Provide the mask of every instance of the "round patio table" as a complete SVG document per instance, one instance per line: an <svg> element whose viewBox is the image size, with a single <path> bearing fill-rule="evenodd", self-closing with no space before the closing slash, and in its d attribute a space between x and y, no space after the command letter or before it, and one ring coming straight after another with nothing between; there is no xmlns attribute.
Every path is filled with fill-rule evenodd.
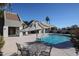
<svg viewBox="0 0 79 59"><path fill-rule="evenodd" d="M34 43L29 45L27 46L29 47L27 47L29 51L30 54L33 55L37 55L37 56L42 52L40 51L45 51L47 47L47 46L41 43Z"/></svg>

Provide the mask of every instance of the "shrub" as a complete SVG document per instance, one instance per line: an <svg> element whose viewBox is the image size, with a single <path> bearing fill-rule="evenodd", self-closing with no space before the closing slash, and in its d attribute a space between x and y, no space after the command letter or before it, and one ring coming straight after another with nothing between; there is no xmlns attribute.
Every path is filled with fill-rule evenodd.
<svg viewBox="0 0 79 59"><path fill-rule="evenodd" d="M5 42L2 36L0 36L0 52L2 48L3 47Z"/></svg>
<svg viewBox="0 0 79 59"><path fill-rule="evenodd" d="M75 35L75 38L79 39L79 29L73 29L75 30L71 30L70 34L71 33Z"/></svg>

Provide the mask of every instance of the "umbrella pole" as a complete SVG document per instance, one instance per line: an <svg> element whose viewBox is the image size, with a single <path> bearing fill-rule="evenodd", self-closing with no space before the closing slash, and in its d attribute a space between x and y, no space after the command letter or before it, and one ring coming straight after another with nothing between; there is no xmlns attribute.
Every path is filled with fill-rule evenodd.
<svg viewBox="0 0 79 59"><path fill-rule="evenodd" d="M37 32L36 34L36 40L37 38Z"/></svg>
<svg viewBox="0 0 79 59"><path fill-rule="evenodd" d="M36 40L38 38L38 34L36 29Z"/></svg>

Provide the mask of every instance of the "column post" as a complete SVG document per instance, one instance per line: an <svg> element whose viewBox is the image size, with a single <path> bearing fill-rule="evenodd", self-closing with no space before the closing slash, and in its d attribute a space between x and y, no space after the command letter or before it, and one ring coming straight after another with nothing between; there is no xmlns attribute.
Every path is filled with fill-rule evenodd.
<svg viewBox="0 0 79 59"><path fill-rule="evenodd" d="M26 32L26 35L28 35L28 32Z"/></svg>
<svg viewBox="0 0 79 59"><path fill-rule="evenodd" d="M23 36L23 32L20 32L20 37ZM19 27L20 30L22 30L22 27Z"/></svg>
<svg viewBox="0 0 79 59"><path fill-rule="evenodd" d="M4 37L8 37L8 26L4 26L3 29L3 35Z"/></svg>

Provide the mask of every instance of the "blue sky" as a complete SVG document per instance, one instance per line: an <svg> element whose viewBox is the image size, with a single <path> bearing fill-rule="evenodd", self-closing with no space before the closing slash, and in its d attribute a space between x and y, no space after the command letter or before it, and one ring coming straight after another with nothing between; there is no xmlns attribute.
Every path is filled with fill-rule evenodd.
<svg viewBox="0 0 79 59"><path fill-rule="evenodd" d="M45 22L45 17L48 16L49 16L50 20L50 24L54 25L60 28L70 26L75 24L79 25L79 4L68 4L64 3L66 4L62 3L64 4L59 3L61 4L51 3L47 4L43 3L44 4L40 3L27 3L23 4L25 3L20 4L22 3L18 3L16 4L12 4L12 8L11 6L12 10L12 12L18 13L22 20L30 21L31 20L35 20L33 19Z"/></svg>

